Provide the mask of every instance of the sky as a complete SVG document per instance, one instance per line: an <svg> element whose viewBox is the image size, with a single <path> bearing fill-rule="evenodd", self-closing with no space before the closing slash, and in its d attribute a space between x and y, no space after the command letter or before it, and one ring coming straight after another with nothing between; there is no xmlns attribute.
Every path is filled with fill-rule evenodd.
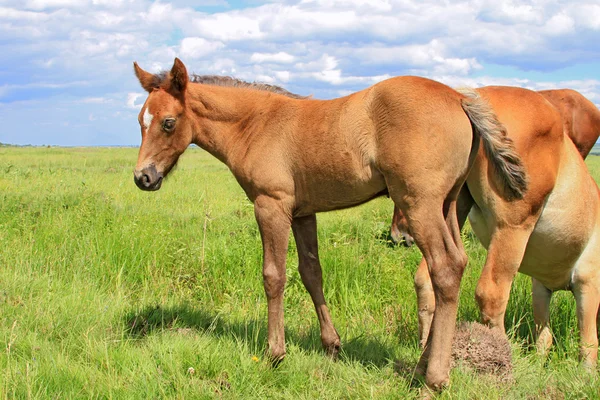
<svg viewBox="0 0 600 400"><path fill-rule="evenodd" d="M152 72L169 69L175 56L181 58L191 73L228 75L243 79L280 85L293 92L325 99L339 97L360 90L389 77L400 75L421 75L455 86L514 85L536 90L567 87L579 91L600 106L600 0L470 0L466 1L394 0L161 0L0 0L0 142L14 144L81 146L104 145L139 145L141 138L137 115L146 97L133 73L133 62Z"/></svg>

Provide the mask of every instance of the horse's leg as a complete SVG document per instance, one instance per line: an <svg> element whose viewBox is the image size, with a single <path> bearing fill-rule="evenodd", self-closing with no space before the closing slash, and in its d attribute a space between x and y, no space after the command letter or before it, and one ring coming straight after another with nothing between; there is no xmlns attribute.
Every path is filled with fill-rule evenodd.
<svg viewBox="0 0 600 400"><path fill-rule="evenodd" d="M399 243L403 240L404 245L407 247L411 247L414 243L414 238L408 232L408 228L406 219L404 215L400 209L395 205L394 208L391 226L390 231L391 237L394 243Z"/></svg>
<svg viewBox="0 0 600 400"><path fill-rule="evenodd" d="M510 227L498 228L493 232L485 264L476 289L476 298L480 309L482 322L493 328L497 328L505 333L504 317L512 283L522 261L529 238L534 227L534 223L529 223L524 226L514 228Z"/></svg>
<svg viewBox="0 0 600 400"><path fill-rule="evenodd" d="M580 358L584 366L589 369L594 369L597 363L598 349L597 317L600 303L600 278L596 275L587 279L576 276L573 283L573 291L576 300L578 321L580 333Z"/></svg>
<svg viewBox="0 0 600 400"><path fill-rule="evenodd" d="M459 231L456 216L456 194L453 200L450 195L446 201L437 202L431 201L425 203L423 199L405 210L410 229L419 247L423 254L428 266L435 298L436 308L427 345L417 368L420 369L427 365L426 376L426 384L431 388L439 390L446 386L449 380L451 348L455 328L459 288L467 257L459 237L458 243L455 242L455 234ZM444 210L442 215L439 210Z"/></svg>
<svg viewBox="0 0 600 400"><path fill-rule="evenodd" d="M322 343L325 350L334 357L338 354L341 345L340 338L332 322L330 314L324 298L322 283L322 272L318 252L316 216L311 214L310 216L299 218L294 218L292 222L292 228L297 246L299 261L299 271L303 283L310 295L314 304L320 326Z"/></svg>
<svg viewBox="0 0 600 400"><path fill-rule="evenodd" d="M418 311L419 329L420 343L421 347L425 347L429 333L435 309L435 298L432 284L425 259L423 258L419 265L414 278L414 284L417 295ZM464 185L459 194L456 206L456 213L458 221L458 232L453 232L455 243L461 243L460 232L465 222L474 201L466 185Z"/></svg>
<svg viewBox="0 0 600 400"><path fill-rule="evenodd" d="M286 279L286 260L291 222L291 218L280 201L266 196L260 196L254 201L255 214L261 235L263 250L263 280L265 292L267 297L268 315L268 356L275 365L285 357L285 346L283 296Z"/></svg>
<svg viewBox="0 0 600 400"><path fill-rule="evenodd" d="M431 280L430 278L427 263L423 257L419 265L414 278L414 285L417 296L418 318L419 329L420 347L425 348L429 334L435 310L435 297Z"/></svg>
<svg viewBox="0 0 600 400"><path fill-rule="evenodd" d="M532 278L532 288L533 316L535 325L536 337L536 346L538 353L543 355L547 353L552 344L552 335L549 323L549 306L553 292L547 288L534 278Z"/></svg>

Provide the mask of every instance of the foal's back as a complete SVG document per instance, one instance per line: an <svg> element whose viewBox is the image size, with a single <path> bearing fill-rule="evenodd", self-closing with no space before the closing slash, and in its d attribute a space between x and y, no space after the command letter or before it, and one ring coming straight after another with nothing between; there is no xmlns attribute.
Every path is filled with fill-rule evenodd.
<svg viewBox="0 0 600 400"><path fill-rule="evenodd" d="M445 85L427 79L415 77L399 77L383 81L367 89L342 98L326 101L288 99L277 112L287 109L288 126L284 132L271 132L273 137L286 135L285 148L280 149L279 165L285 165L293 182L295 201L295 215L299 216L357 205L388 192L403 193L410 191L423 196L432 195L443 199L466 170L473 139L473 130L461 102L463 96ZM261 152L262 146L255 146Z"/></svg>

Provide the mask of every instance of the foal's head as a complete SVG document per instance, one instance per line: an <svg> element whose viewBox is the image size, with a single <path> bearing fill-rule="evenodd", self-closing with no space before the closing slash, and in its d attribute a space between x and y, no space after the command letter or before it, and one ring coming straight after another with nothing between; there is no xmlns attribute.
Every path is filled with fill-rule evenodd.
<svg viewBox="0 0 600 400"><path fill-rule="evenodd" d="M162 179L166 176L176 163L179 157L192 142L192 123L186 112L186 89L189 81L188 74L184 65L177 57L170 72L156 75L143 70L134 62L134 68L141 85L149 94L140 112L138 119L141 127L142 141L134 176L135 183L140 189L150 191L157 190L161 187Z"/></svg>

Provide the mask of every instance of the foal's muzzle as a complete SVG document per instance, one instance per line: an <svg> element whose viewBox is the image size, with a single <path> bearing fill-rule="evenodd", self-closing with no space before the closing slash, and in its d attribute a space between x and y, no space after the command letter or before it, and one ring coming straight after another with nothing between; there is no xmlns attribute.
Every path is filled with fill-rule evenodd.
<svg viewBox="0 0 600 400"><path fill-rule="evenodd" d="M135 183L139 189L146 191L155 191L160 189L163 179L163 175L157 171L155 166L153 164L149 166L144 168L140 171L134 171L134 179Z"/></svg>

